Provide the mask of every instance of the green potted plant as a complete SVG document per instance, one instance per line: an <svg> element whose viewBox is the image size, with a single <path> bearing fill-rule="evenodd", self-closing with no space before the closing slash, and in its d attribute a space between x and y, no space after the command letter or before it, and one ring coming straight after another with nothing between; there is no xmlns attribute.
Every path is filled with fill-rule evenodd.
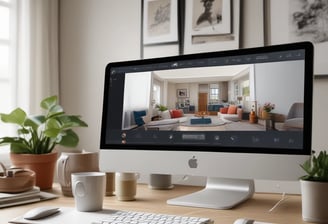
<svg viewBox="0 0 328 224"><path fill-rule="evenodd" d="M168 110L167 106L160 104L156 104L155 108L158 110L158 117L161 118L159 117L163 116L163 112Z"/></svg>
<svg viewBox="0 0 328 224"><path fill-rule="evenodd" d="M327 203L328 199L328 155L326 151L320 151L317 155L313 152L311 158L301 165L306 174L300 178L301 180L302 208L302 215L304 221L319 223L328 223Z"/></svg>
<svg viewBox="0 0 328 224"><path fill-rule="evenodd" d="M160 111L162 112L167 110L168 108L164 105L160 104L156 104L156 108Z"/></svg>
<svg viewBox="0 0 328 224"><path fill-rule="evenodd" d="M0 137L0 145L10 144L10 157L13 165L33 170L36 174L36 185L40 187L40 189L48 189L52 187L52 185L57 157L57 152L54 150L56 145L61 145L67 147L76 147L79 141L78 135L74 132L72 128L77 127L87 127L86 123L80 119L80 116L76 115L66 115L63 109L58 103L58 96L53 96L45 98L41 101L40 106L45 112L40 115L28 115L25 111L18 107L8 114L0 113L1 122L13 124L18 126L17 132L18 136L10 137Z"/></svg>

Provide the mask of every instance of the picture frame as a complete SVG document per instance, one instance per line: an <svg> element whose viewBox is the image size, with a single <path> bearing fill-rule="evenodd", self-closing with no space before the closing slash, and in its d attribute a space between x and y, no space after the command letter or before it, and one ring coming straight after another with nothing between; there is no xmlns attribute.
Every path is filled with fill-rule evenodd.
<svg viewBox="0 0 328 224"><path fill-rule="evenodd" d="M328 52L328 19L326 15L327 14L320 16L321 11L313 12L311 10L323 10L322 6L311 7L311 4L315 4L314 2L306 0L266 0L266 26L267 28L265 36L267 45L271 45L304 41L309 41L313 43L314 47L314 75L323 75L327 76L328 72L328 65L326 62L326 52ZM313 17L307 19L306 13L314 13Z"/></svg>
<svg viewBox="0 0 328 224"><path fill-rule="evenodd" d="M188 106L190 105L190 100L188 99L185 100L185 105Z"/></svg>
<svg viewBox="0 0 328 224"><path fill-rule="evenodd" d="M188 0L185 4L185 17L184 28L183 49L183 53L186 54L202 52L218 51L235 49L239 49L240 19L240 0L207 0L212 3L212 7L216 8L212 14L215 17L219 17L222 19L211 24L207 21L204 22L202 26L197 25L198 21L202 16L201 9L205 10L205 1L195 0Z"/></svg>
<svg viewBox="0 0 328 224"><path fill-rule="evenodd" d="M149 45L178 42L178 5L176 0L142 0L143 2L143 45Z"/></svg>
<svg viewBox="0 0 328 224"><path fill-rule="evenodd" d="M186 89L177 89L177 97L182 98L188 97L188 90Z"/></svg>
<svg viewBox="0 0 328 224"><path fill-rule="evenodd" d="M231 34L231 23L232 19L231 14L231 0L192 0L188 3L189 5L188 10L192 10L191 13L191 17L185 18L188 20L188 24L192 27L191 31L191 35L195 36L206 35L210 35Z"/></svg>

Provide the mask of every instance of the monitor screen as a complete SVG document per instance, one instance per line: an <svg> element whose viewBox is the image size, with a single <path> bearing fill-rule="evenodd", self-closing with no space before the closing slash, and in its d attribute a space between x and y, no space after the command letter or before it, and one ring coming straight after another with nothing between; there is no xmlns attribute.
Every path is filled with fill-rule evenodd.
<svg viewBox="0 0 328 224"><path fill-rule="evenodd" d="M308 42L296 43L256 48L176 56L170 57L110 63L106 67L101 138L101 148L100 165L105 170L120 170L155 173L186 174L231 178L296 179L302 174L297 163L304 161L311 154L313 59L313 45ZM230 170L231 166L237 167ZM230 171L220 171L226 169Z"/></svg>

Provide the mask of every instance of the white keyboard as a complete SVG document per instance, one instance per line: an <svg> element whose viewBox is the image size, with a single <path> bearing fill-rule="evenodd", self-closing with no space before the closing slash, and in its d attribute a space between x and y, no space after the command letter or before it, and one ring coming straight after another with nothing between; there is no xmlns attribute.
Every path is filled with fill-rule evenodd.
<svg viewBox="0 0 328 224"><path fill-rule="evenodd" d="M100 215L98 220L96 220L91 224L213 224L214 222L208 218L193 217L163 214L149 213L144 212L122 211L117 211L111 214Z"/></svg>

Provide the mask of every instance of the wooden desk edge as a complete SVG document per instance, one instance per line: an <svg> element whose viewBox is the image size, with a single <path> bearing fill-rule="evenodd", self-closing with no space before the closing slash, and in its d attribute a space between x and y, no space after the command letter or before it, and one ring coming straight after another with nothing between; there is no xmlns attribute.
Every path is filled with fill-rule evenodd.
<svg viewBox="0 0 328 224"><path fill-rule="evenodd" d="M213 219L214 223L231 224L238 218L248 218L264 222L281 223L307 223L302 220L301 211L301 197L298 195L287 195L285 200L271 212L268 211L281 199L281 194L269 194L257 193L249 200L232 209L226 210L221 210L198 208L167 205L165 200L193 192L201 189L201 187L176 185L172 190L150 190L146 184L139 184L137 191L137 201L124 202L116 200L115 196L106 196L104 202L104 208L109 209L140 211L169 214L206 217ZM62 195L59 184L54 184L54 188L48 192L60 195L59 198L47 201L12 207L4 208L0 209L1 213L1 222L6 223L18 216L23 214L29 210L36 207L45 206L74 207L74 199L71 197L66 197Z"/></svg>

